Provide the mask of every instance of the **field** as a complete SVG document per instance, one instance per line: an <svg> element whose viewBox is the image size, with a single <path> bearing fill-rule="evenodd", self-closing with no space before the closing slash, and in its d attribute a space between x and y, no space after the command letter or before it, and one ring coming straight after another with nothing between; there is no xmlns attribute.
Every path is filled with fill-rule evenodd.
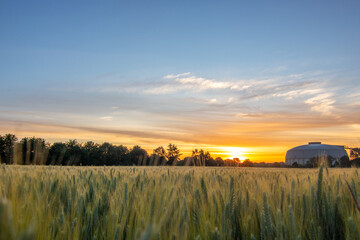
<svg viewBox="0 0 360 240"><path fill-rule="evenodd" d="M2 165L0 169L0 239L360 239L360 213L356 207L356 202L360 193L360 177L357 169L289 169L170 167L70 167L8 166Z"/></svg>

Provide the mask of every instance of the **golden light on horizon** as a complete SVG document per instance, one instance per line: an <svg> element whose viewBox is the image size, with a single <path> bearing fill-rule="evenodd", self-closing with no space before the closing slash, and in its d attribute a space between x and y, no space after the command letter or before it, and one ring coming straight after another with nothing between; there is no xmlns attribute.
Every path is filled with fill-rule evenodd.
<svg viewBox="0 0 360 240"><path fill-rule="evenodd" d="M239 158L240 160L244 160L248 157L246 157L246 153L248 152L246 148L242 147L221 147L222 152L223 150L223 155L227 158L233 159L234 158Z"/></svg>

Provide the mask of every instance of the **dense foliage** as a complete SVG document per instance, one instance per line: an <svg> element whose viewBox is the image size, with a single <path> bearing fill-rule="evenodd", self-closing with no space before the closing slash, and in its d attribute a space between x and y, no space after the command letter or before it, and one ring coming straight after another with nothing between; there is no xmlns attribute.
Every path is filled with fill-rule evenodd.
<svg viewBox="0 0 360 240"><path fill-rule="evenodd" d="M357 169L286 169L222 168L158 167L86 167L36 166L20 166L2 165L0 169L0 239L183 239L308 239L314 240L327 239L360 239L360 214L358 204L360 189L360 177Z"/></svg>
<svg viewBox="0 0 360 240"><path fill-rule="evenodd" d="M32 165L51 165L96 166L133 165L172 165L171 163L177 161L180 155L180 151L175 144L169 144L167 152L163 149L163 153L158 155L159 151L155 151L150 157L147 152L139 146L135 146L130 149L122 145L117 146L107 142L100 144L89 141L85 143L80 143L75 140L70 140L66 142L57 142L51 145L43 139L34 137L28 138L24 138L18 141L15 135L9 134L2 136L0 134L0 162L7 164Z"/></svg>
<svg viewBox="0 0 360 240"><path fill-rule="evenodd" d="M24 165L54 165L77 166L132 166L136 165L141 166L237 166L248 166L246 161L244 165L239 161L225 160L218 158L214 160L209 153L201 149L193 151L192 156L186 157L180 161L181 153L177 146L171 143L167 145L167 149L161 146L153 150L153 153L149 155L146 150L139 146L135 146L130 149L122 145L117 146L107 142L100 144L89 141L85 143L80 143L75 140L70 140L64 143L58 142L51 144L47 143L44 139L32 137L30 138L24 138L19 141L14 134L7 134L0 137L0 163Z"/></svg>

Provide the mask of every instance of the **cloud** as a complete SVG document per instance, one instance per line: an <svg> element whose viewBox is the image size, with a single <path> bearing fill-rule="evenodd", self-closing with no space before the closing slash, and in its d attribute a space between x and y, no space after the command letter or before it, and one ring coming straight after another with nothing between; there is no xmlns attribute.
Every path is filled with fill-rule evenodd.
<svg viewBox="0 0 360 240"><path fill-rule="evenodd" d="M218 102L218 100L216 98L208 99L191 98L190 98L187 99L187 100L194 103L199 103L210 104L214 104Z"/></svg>
<svg viewBox="0 0 360 240"><path fill-rule="evenodd" d="M173 75L174 74L166 75L162 78L167 79L177 78L190 75L191 74L190 72L186 72L186 73L177 74Z"/></svg>
<svg viewBox="0 0 360 240"><path fill-rule="evenodd" d="M200 77L187 72L185 73L167 75L163 77L166 81L159 81L143 86L138 86L138 90L144 94L159 95L168 95L180 93L187 95L200 94L207 95L209 91L216 96L227 96L228 101L224 101L229 103L238 100L249 100L253 99L258 100L265 97L285 97L290 100L299 95L314 94L318 91L313 89L314 81L310 79L306 74L292 74L285 76L279 76L274 78L262 79L234 80L236 81L225 81ZM313 74L307 74L312 78Z"/></svg>
<svg viewBox="0 0 360 240"><path fill-rule="evenodd" d="M197 103L209 102L207 104L214 104L208 99L216 99L216 104L230 104L234 106L240 102L246 103L250 106L255 105L264 99L271 99L285 96L287 100L292 100L298 95L306 95L306 92L310 93L314 87L316 82L313 78L318 76L313 73L309 73L293 74L261 79L242 79L238 80L218 79L212 79L195 75L189 72L165 75L160 80L150 81L130 82L126 84L109 86L103 86L97 91L103 94L114 93L119 96L125 96L141 98L148 103L162 96L166 96L167 98L165 105L174 104L174 100L180 101L183 98L192 98L203 99Z"/></svg>
<svg viewBox="0 0 360 240"><path fill-rule="evenodd" d="M98 118L101 120L108 121L112 121L113 119L113 117L111 116L106 116Z"/></svg>
<svg viewBox="0 0 360 240"><path fill-rule="evenodd" d="M218 113L225 114L232 111L235 117L238 109L249 117L253 117L253 113L245 111L249 108L256 109L260 112L267 108L274 110L289 106L286 102L281 101L281 97L294 106L299 106L304 112L307 109L303 106L310 106L306 111L328 115L332 114L335 111L336 95L332 92L338 89L328 87L329 81L324 80L323 72L319 72L294 74L261 79L235 80L230 81L226 80L211 79L197 76L189 72L175 74L165 75L162 81L141 84L137 86L137 91L145 95L153 95L158 96L166 94L170 102L176 96L180 96L196 104L206 104L214 107L211 109L202 109L200 112L212 114ZM294 111L291 107L288 111ZM246 115L236 115L244 117ZM217 106L223 107L213 108Z"/></svg>
<svg viewBox="0 0 360 240"><path fill-rule="evenodd" d="M188 72L184 73L163 76L163 78L169 81L164 82L157 82L153 84L156 86L152 86L145 88L142 92L146 94L171 94L179 92L200 92L208 90L219 90L226 89L230 90L239 91L249 88L251 86L248 84L244 84L240 82L220 81L212 79L207 79L202 77L198 77Z"/></svg>
<svg viewBox="0 0 360 240"><path fill-rule="evenodd" d="M178 88L175 87L171 85L164 85L162 86L149 88L142 91L143 93L148 94L155 94L153 95L160 94L169 94L174 93L178 91Z"/></svg>
<svg viewBox="0 0 360 240"><path fill-rule="evenodd" d="M311 106L311 110L313 111L322 113L324 115L331 115L334 108L333 103L334 105L335 101L332 97L334 96L330 93L322 93L306 100L305 103L310 105Z"/></svg>
<svg viewBox="0 0 360 240"><path fill-rule="evenodd" d="M302 101L306 104L310 106L311 111L320 113L324 115L332 115L335 109L334 105L336 102L336 98L334 93L337 89L333 89L326 86L327 82L323 81L324 82L312 82L301 84L295 89L288 90L284 91L280 91L273 94L272 96L277 97L282 97L289 101L295 102L298 101Z"/></svg>
<svg viewBox="0 0 360 240"><path fill-rule="evenodd" d="M230 88L234 86L234 87L237 86L230 82L224 82L206 79L204 78L193 76L189 76L187 77L176 78L175 81L179 83L180 83L185 86L189 86L197 87L193 90L197 90L216 89L221 89Z"/></svg>
<svg viewBox="0 0 360 240"><path fill-rule="evenodd" d="M105 138L110 136L124 139L127 141L134 140L138 141L137 144L144 142L158 139L162 140L171 141L192 142L193 137L187 133L178 133L154 130L145 129L141 130L133 130L121 129L113 127L98 127L75 125L60 124L49 122L32 121L10 120L6 120L0 119L1 126L0 127L0 132L3 131L4 126L5 128L13 130L13 133L22 135L31 132L36 132L41 134L48 133L51 135L51 133L58 135L56 136L64 135L66 139L72 138L72 133L76 133L83 136L87 136L89 132L91 135L90 139L94 140L94 137L98 137ZM41 135L38 136L42 137Z"/></svg>
<svg viewBox="0 0 360 240"><path fill-rule="evenodd" d="M288 100L292 100L295 98L297 98L303 95L312 95L320 93L324 91L324 89L301 89L299 90L294 90L286 92L280 93L276 93L272 95L275 97L284 97Z"/></svg>

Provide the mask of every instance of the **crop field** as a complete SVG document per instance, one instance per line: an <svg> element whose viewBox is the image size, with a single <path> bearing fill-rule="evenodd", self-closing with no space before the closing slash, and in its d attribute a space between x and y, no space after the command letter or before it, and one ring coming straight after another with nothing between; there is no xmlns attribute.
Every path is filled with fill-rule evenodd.
<svg viewBox="0 0 360 240"><path fill-rule="evenodd" d="M0 239L193 239L360 239L360 214L356 204L359 199L360 189L360 177L357 169L280 169L238 168L166 167L78 167L10 166L2 165L0 169Z"/></svg>

